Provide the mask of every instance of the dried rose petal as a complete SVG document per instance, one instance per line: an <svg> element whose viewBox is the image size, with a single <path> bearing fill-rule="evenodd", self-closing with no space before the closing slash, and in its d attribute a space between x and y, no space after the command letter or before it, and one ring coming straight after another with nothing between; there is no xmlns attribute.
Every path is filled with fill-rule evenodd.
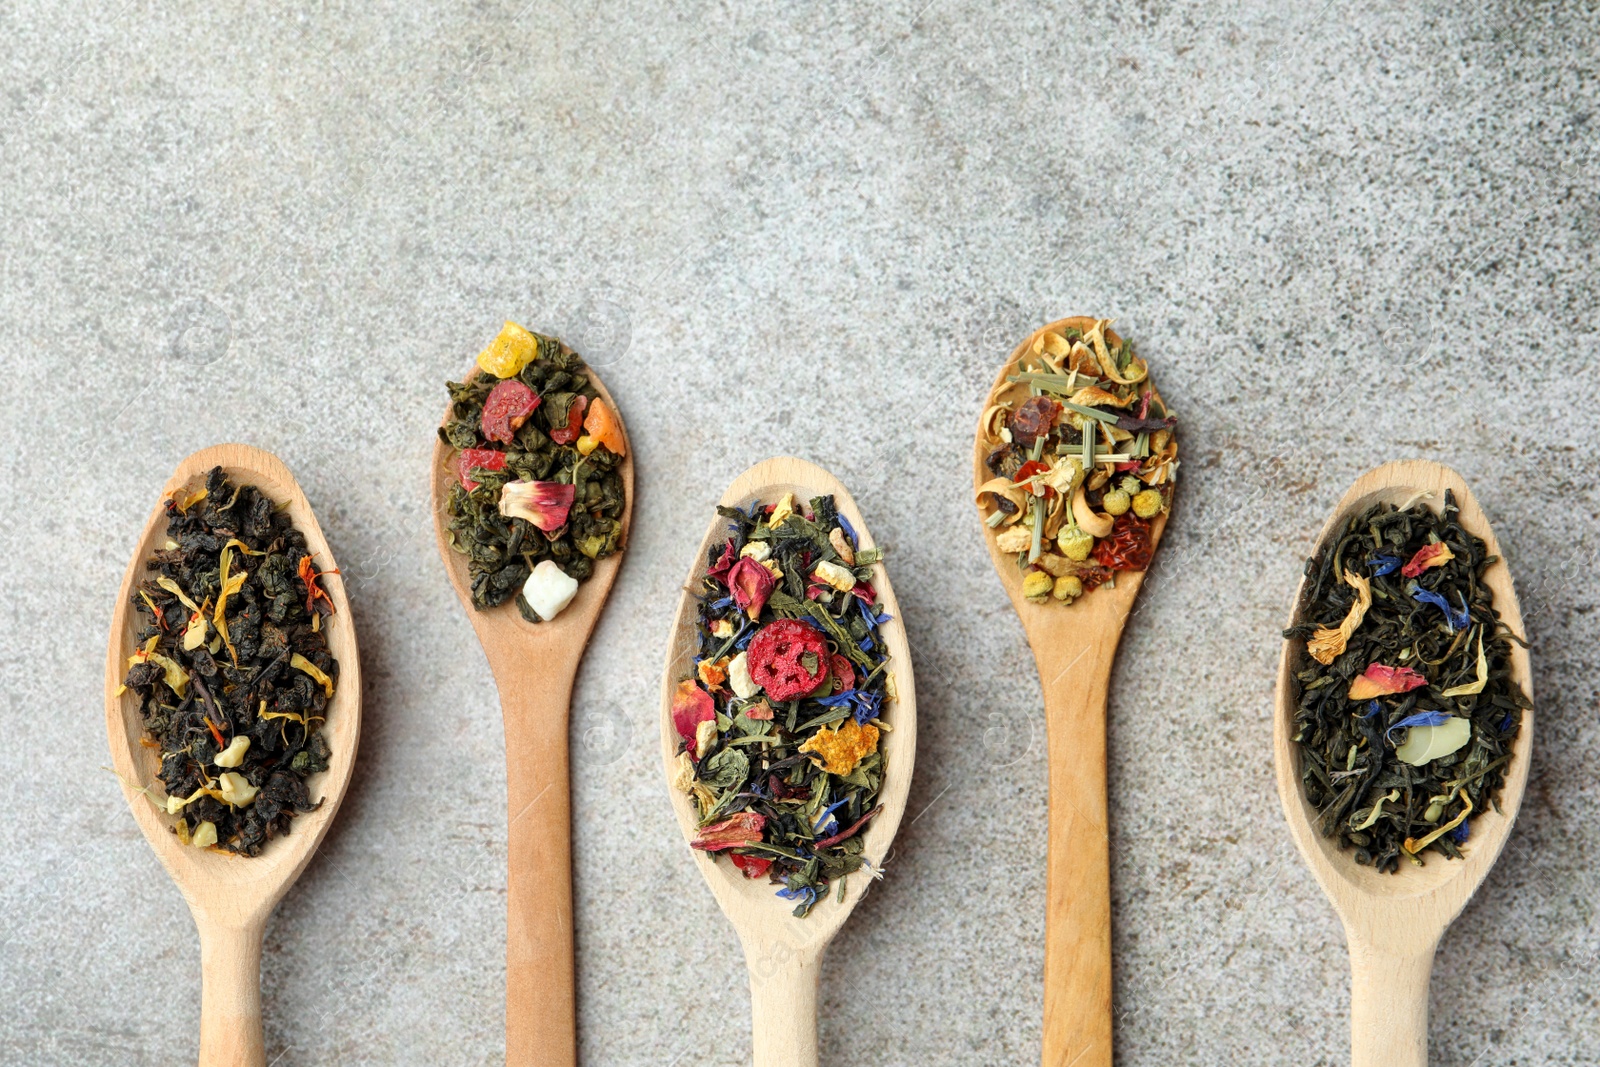
<svg viewBox="0 0 1600 1067"><path fill-rule="evenodd" d="M715 718L714 702L710 694L698 686L693 679L684 679L679 684L673 698L672 715L675 728L683 739L693 743L699 723Z"/></svg>
<svg viewBox="0 0 1600 1067"><path fill-rule="evenodd" d="M525 519L546 533L556 531L566 524L568 515L575 498L575 485L551 482L519 481L509 482L503 487L499 507L502 515Z"/></svg>
<svg viewBox="0 0 1600 1067"><path fill-rule="evenodd" d="M1436 542L1425 545L1414 554L1409 562L1402 567L1401 574L1408 578L1415 578L1428 569L1442 566L1456 557L1444 542Z"/></svg>
<svg viewBox="0 0 1600 1067"><path fill-rule="evenodd" d="M761 842L765 821L765 816L752 812L741 812L702 828L691 842L691 848L712 852Z"/></svg>
<svg viewBox="0 0 1600 1067"><path fill-rule="evenodd" d="M735 853L730 856L732 863L741 870L747 878L759 878L767 873L773 862L773 858L744 854Z"/></svg>
<svg viewBox="0 0 1600 1067"><path fill-rule="evenodd" d="M1427 678L1409 667L1390 667L1374 662L1359 676L1352 681L1347 695L1350 700L1368 700L1376 697L1406 692L1427 684Z"/></svg>
<svg viewBox="0 0 1600 1067"><path fill-rule="evenodd" d="M732 540L730 538L725 544L723 551L716 564L708 568L707 575L727 584L727 575L739 557L734 549Z"/></svg>
<svg viewBox="0 0 1600 1067"><path fill-rule="evenodd" d="M777 582L771 571L751 557L742 557L733 565L726 577L728 588L736 603L752 619L758 618Z"/></svg>

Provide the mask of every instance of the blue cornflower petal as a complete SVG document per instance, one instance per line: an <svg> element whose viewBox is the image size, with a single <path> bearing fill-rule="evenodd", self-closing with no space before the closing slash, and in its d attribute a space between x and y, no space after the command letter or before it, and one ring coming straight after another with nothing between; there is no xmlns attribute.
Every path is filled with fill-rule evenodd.
<svg viewBox="0 0 1600 1067"><path fill-rule="evenodd" d="M1418 587L1412 594L1414 600L1436 606L1444 613L1448 628L1453 631L1460 630L1468 624L1469 616L1463 596L1461 598L1461 607L1458 613L1443 595Z"/></svg>
<svg viewBox="0 0 1600 1067"><path fill-rule="evenodd" d="M1499 731L1503 733L1508 730L1512 722L1512 717L1511 713L1507 712L1498 727Z"/></svg>
<svg viewBox="0 0 1600 1067"><path fill-rule="evenodd" d="M1466 842L1470 833L1470 821L1464 821L1452 831L1447 832L1446 836L1450 837L1455 843L1459 845Z"/></svg>
<svg viewBox="0 0 1600 1067"><path fill-rule="evenodd" d="M709 610L718 611L734 604L734 599L730 596L724 597L714 602L709 605Z"/></svg>
<svg viewBox="0 0 1600 1067"><path fill-rule="evenodd" d="M846 797L825 808L820 814L814 825L814 830L820 830L825 821L837 822L832 817L832 813L838 808L848 802L850 798Z"/></svg>
<svg viewBox="0 0 1600 1067"><path fill-rule="evenodd" d="M1386 733L1386 739L1392 743L1392 735L1395 730L1417 726L1433 726L1443 724L1450 716L1443 712L1434 710L1418 712L1408 716L1389 727Z"/></svg>
<svg viewBox="0 0 1600 1067"><path fill-rule="evenodd" d="M803 901L808 908L817 900L817 892L813 887L804 886L797 889L791 889L785 888L777 891L776 895L780 898Z"/></svg>
<svg viewBox="0 0 1600 1067"><path fill-rule="evenodd" d="M1381 711L1381 704L1376 700L1371 700L1368 704L1368 711L1358 717L1362 719L1367 719Z"/></svg>
<svg viewBox="0 0 1600 1067"><path fill-rule="evenodd" d="M848 519L842 513L835 515L840 526L846 534L852 546L856 547L860 544L857 535Z"/></svg>
<svg viewBox="0 0 1600 1067"><path fill-rule="evenodd" d="M875 643L870 635L858 643L858 648L864 652L869 652L874 649Z"/></svg>
<svg viewBox="0 0 1600 1067"><path fill-rule="evenodd" d="M1403 564L1399 557L1384 555L1380 555L1370 558L1367 562L1369 567L1373 568L1372 572L1373 576L1383 576L1399 570Z"/></svg>

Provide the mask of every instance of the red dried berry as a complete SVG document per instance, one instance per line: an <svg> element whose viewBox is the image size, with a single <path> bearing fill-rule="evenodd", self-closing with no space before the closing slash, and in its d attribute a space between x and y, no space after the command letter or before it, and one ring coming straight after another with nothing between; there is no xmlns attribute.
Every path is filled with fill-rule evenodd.
<svg viewBox="0 0 1600 1067"><path fill-rule="evenodd" d="M473 468L495 471L504 469L506 461L506 454L497 450L489 449L464 449L459 452L455 464L455 472L462 484L469 492L477 489L481 483L470 479L469 474Z"/></svg>
<svg viewBox="0 0 1600 1067"><path fill-rule="evenodd" d="M1093 551L1094 560L1102 566L1116 571L1142 571L1150 564L1153 553L1149 523L1129 512L1116 518L1110 537L1097 541Z"/></svg>
<svg viewBox="0 0 1600 1067"><path fill-rule="evenodd" d="M829 654L824 636L810 625L791 619L780 619L767 624L756 633L747 650L751 676L773 700L784 701L799 699L817 690L828 675Z"/></svg>
<svg viewBox="0 0 1600 1067"><path fill-rule="evenodd" d="M490 392L484 403L481 419L482 432L488 440L508 444L513 441L515 433L539 405L542 399L519 380L510 379L498 383Z"/></svg>
<svg viewBox="0 0 1600 1067"><path fill-rule="evenodd" d="M1022 402L1011 414L1008 421L1013 443L1025 448L1031 448L1037 439L1050 431L1062 410L1060 402L1048 397L1034 396Z"/></svg>
<svg viewBox="0 0 1600 1067"><path fill-rule="evenodd" d="M842 655L836 653L831 656L830 666L832 674L835 680L834 692L837 694L854 688L855 682L855 674L849 660Z"/></svg>

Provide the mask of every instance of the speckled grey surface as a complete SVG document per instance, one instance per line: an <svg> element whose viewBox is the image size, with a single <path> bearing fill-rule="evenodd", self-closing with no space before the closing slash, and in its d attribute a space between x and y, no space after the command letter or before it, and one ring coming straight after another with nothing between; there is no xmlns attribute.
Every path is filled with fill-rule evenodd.
<svg viewBox="0 0 1600 1067"><path fill-rule="evenodd" d="M888 880L864 902L827 957L821 1038L828 1064L1030 1064L1039 1057L1045 803L1042 717L1033 662L986 559L968 496L969 434L993 367L1020 335L1062 313L1110 313L1149 359L1185 426L1182 499L1116 669L1111 714L1117 1041L1123 1064L1333 1064L1347 1061L1347 963L1338 921L1289 846L1271 780L1269 698L1286 599L1319 520L1359 471L1397 455L1448 460L1474 484L1517 572L1534 653L1541 734L1524 810L1508 853L1440 946L1432 994L1434 1063L1578 1064L1598 1061L1596 569L1596 13L1591 5L1039 5L936 0L838 10L827 5L295 5L277 12L117 1L107 5L0 4L0 437L5 626L0 631L0 1062L170 1065L194 1056L199 956L189 914L140 837L105 763L101 674L112 594L155 492L189 450L235 438L276 451L299 476L347 573L367 681L361 763L336 828L268 928L264 969L268 1055L275 1064L480 1064L501 1056L505 820L498 706L487 668L435 557L424 487L442 388L507 316L573 336L620 399L638 454L636 537L577 684L574 787L582 1053L587 1064L736 1064L748 1061L748 998L737 943L688 860L664 798L654 738L659 644L711 501L749 460L790 451L830 466L852 487L889 558L916 655L921 721L918 775Z"/></svg>

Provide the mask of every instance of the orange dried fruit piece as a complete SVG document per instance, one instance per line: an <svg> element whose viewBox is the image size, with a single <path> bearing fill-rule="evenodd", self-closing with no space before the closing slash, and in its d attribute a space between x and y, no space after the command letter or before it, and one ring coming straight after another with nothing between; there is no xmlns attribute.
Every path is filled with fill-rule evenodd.
<svg viewBox="0 0 1600 1067"><path fill-rule="evenodd" d="M802 753L813 753L821 758L821 765L828 773L840 776L851 774L865 756L876 750L879 738L879 729L875 726L858 724L853 717L846 719L836 727L822 727L798 749Z"/></svg>
<svg viewBox="0 0 1600 1067"><path fill-rule="evenodd" d="M514 322L506 321L501 331L477 357L479 367L498 378L505 379L515 375L536 358L538 349L537 340L532 333Z"/></svg>
<svg viewBox="0 0 1600 1067"><path fill-rule="evenodd" d="M624 455L625 445L620 423L604 401L598 398L590 403L583 425L586 436L616 455Z"/></svg>

